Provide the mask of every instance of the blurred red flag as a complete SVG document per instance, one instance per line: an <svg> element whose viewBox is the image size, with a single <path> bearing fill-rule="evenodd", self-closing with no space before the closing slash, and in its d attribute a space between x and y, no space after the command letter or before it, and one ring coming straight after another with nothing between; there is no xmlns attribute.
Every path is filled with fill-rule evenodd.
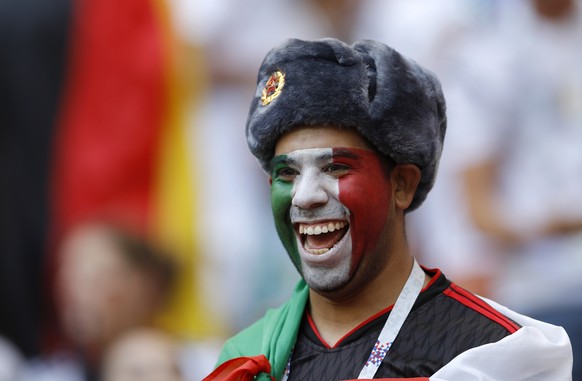
<svg viewBox="0 0 582 381"><path fill-rule="evenodd" d="M71 51L68 81L62 108L62 118L56 134L56 163L53 187L54 213L54 229L59 235L78 222L96 214L111 213L130 219L133 226L147 233L151 219L153 190L165 99L165 79L161 27L151 2L146 0L85 0L76 2L71 35Z"/></svg>

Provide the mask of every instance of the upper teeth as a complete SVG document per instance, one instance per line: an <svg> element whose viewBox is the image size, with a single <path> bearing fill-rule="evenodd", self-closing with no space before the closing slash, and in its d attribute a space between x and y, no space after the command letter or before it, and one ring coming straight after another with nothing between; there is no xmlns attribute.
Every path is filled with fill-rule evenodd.
<svg viewBox="0 0 582 381"><path fill-rule="evenodd" d="M318 235L324 233L332 232L343 228L346 226L346 222L336 222L334 223L330 222L328 223L312 225L299 224L299 233L301 234L314 235Z"/></svg>

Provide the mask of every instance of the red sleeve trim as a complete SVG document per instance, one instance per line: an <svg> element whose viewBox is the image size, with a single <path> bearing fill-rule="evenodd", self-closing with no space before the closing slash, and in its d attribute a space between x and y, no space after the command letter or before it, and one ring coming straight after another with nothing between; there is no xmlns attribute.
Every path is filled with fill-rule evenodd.
<svg viewBox="0 0 582 381"><path fill-rule="evenodd" d="M444 294L456 300L502 326L511 333L513 333L520 329L520 326L496 310L484 301L475 295L452 283L449 288L444 291Z"/></svg>

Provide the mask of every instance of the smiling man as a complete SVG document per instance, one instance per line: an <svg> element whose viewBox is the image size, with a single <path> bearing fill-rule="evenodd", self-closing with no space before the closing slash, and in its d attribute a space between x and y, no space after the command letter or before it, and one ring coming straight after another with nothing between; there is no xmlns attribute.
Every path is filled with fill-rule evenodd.
<svg viewBox="0 0 582 381"><path fill-rule="evenodd" d="M205 380L350 380L354 379L477 380L571 380L572 353L565 330L526 317L478 297L452 283L438 270L421 268L410 251L405 232L405 215L422 204L434 183L446 128L445 100L436 76L387 46L373 41L360 41L351 46L334 39L304 41L292 39L269 51L259 71L257 91L251 105L246 131L249 148L269 175L274 222L281 240L302 278L289 301L225 343L217 369Z"/></svg>

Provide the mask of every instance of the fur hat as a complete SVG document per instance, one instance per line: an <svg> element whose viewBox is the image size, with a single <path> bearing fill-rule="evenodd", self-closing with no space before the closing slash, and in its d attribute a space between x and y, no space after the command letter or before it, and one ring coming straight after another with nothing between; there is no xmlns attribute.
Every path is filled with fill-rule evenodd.
<svg viewBox="0 0 582 381"><path fill-rule="evenodd" d="M398 164L416 164L421 171L421 179L409 211L418 207L425 199L434 182L446 130L446 107L440 84L435 75L391 48L377 41L363 40L350 46L339 40L329 38L313 41L290 39L268 52L259 70L257 90L252 101L246 126L246 135L249 148L268 172L277 141L282 134L300 125L323 125L354 128L382 153Z"/></svg>

